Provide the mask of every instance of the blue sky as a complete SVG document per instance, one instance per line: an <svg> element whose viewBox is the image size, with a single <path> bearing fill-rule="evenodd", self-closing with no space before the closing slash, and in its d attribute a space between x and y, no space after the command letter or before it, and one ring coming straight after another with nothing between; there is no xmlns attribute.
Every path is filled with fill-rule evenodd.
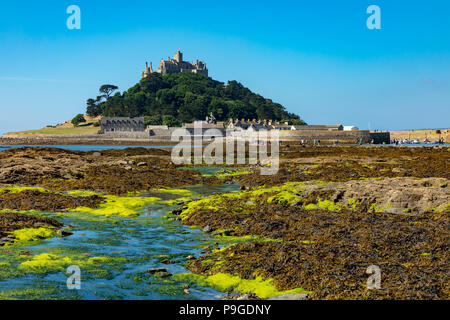
<svg viewBox="0 0 450 320"><path fill-rule="evenodd" d="M105 1L101 0L79 1L69 0L39 1L3 0L0 9L0 133L41 127L62 122L85 110L85 100L96 96L99 86L106 83L118 85L122 91L138 82L146 60L158 64L161 57L168 58L180 47L186 60L200 59L207 62L211 77L221 81L238 80L253 91L282 104L311 124L336 123L383 130L450 127L450 1L412 1L392 0L350 1L301 0L291 1L237 0L219 1ZM81 6L81 30L68 30L66 8L73 4ZM368 30L366 8L373 3L381 8L381 30Z"/></svg>

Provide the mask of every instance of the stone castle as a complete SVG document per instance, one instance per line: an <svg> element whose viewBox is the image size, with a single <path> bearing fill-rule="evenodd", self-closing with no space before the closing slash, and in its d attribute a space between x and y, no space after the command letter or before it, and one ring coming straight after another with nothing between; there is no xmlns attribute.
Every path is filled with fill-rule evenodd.
<svg viewBox="0 0 450 320"><path fill-rule="evenodd" d="M162 74L183 73L183 72L196 73L202 74L208 77L208 70L206 66L206 63L197 59L195 63L188 62L183 60L183 53L179 50L174 54L174 58L172 60L169 56L167 60L161 59L160 64L158 69L154 71L150 61L150 65L146 61L146 66L144 71L142 73L142 78L146 77L150 74L154 72Z"/></svg>

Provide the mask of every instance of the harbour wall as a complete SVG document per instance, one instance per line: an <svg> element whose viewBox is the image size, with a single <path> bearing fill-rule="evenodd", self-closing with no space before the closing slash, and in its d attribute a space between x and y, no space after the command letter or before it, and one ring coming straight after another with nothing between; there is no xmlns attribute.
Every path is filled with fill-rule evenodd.
<svg viewBox="0 0 450 320"><path fill-rule="evenodd" d="M156 132L151 130L146 132L114 132L102 134L87 135L6 135L0 138L0 144L9 145L45 145L98 144L109 144L113 145L118 144L126 145L165 144L177 144L179 141L171 141L173 131L177 128L170 128L160 132ZM373 140L375 144L390 143L390 132L371 132L367 130L351 131L279 131L279 135L280 141L292 144L300 144L301 140L306 140L311 143L315 140L320 140L321 144L333 144L336 140L340 144L358 144L362 138L363 143L369 143ZM224 129L222 134L226 135ZM237 131L235 134L240 135Z"/></svg>

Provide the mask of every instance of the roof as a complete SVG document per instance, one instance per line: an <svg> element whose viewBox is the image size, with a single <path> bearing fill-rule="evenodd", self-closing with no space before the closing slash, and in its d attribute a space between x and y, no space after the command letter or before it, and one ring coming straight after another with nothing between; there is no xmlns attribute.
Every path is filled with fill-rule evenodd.
<svg viewBox="0 0 450 320"><path fill-rule="evenodd" d="M100 119L101 124L102 123L105 123L114 121L118 122L116 121L124 122L122 121L129 122L127 121L134 122L144 122L144 117L133 117L135 118L127 117L104 117Z"/></svg>

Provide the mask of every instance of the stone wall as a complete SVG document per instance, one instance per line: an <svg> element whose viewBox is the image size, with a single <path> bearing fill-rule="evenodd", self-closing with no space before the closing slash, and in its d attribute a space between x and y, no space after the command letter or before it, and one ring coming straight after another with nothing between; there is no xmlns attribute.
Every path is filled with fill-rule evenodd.
<svg viewBox="0 0 450 320"><path fill-rule="evenodd" d="M2 144L65 144L113 144L121 142L132 144L150 144L155 143L172 144L178 142L171 142L172 132L179 128L160 129L156 129L145 132L111 132L103 134L93 135L58 135L12 136L4 137L0 140ZM292 144L300 144L301 139L306 140L311 144L315 140L320 140L322 144L332 144L337 140L339 144L358 144L361 138L364 143L370 143L372 139L377 143L390 143L390 136L389 132L384 132L372 133L367 130L353 131L289 131L279 131L279 137L281 142Z"/></svg>
<svg viewBox="0 0 450 320"><path fill-rule="evenodd" d="M386 144L390 144L390 138L391 140L390 133L391 132L374 132L370 133L371 140L372 139L373 139L375 144L381 144L385 143Z"/></svg>
<svg viewBox="0 0 450 320"><path fill-rule="evenodd" d="M311 142L314 140L319 140L323 143L333 143L337 140L341 144L354 144L358 143L362 137L364 143L369 143L372 139L369 130L360 130L358 131L280 131L280 140L283 141L295 143L295 142L299 143L302 139Z"/></svg>

